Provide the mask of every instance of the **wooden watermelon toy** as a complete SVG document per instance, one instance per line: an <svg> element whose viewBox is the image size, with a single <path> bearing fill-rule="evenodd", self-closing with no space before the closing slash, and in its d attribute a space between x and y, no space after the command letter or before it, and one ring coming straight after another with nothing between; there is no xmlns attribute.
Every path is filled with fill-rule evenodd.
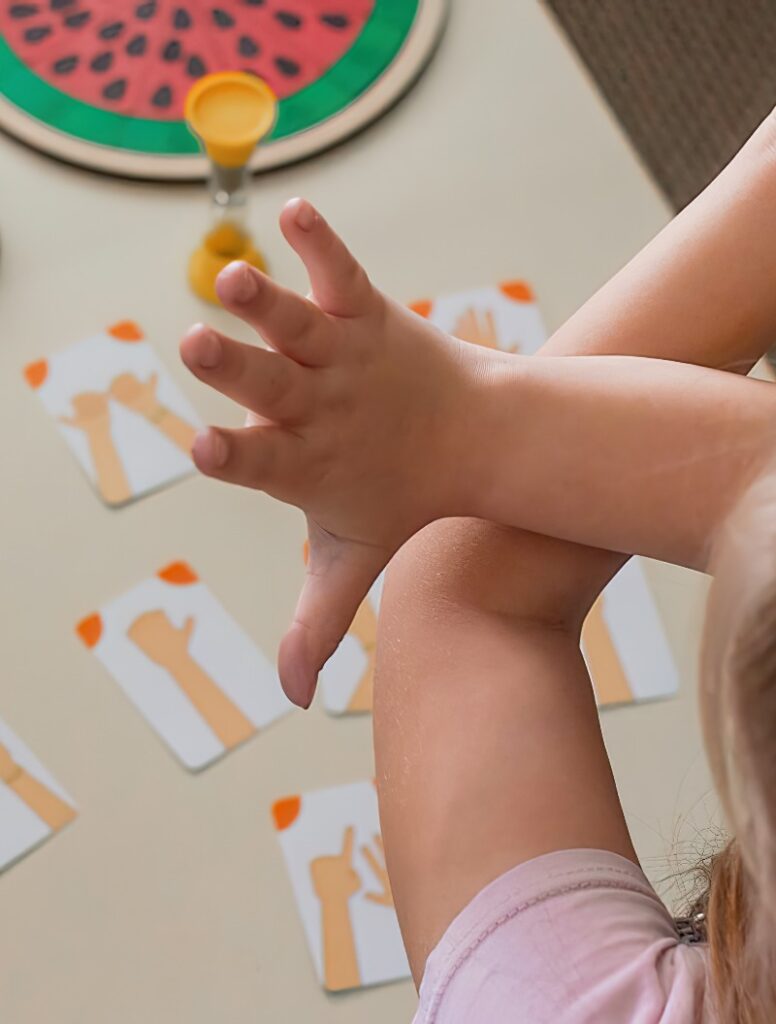
<svg viewBox="0 0 776 1024"><path fill-rule="evenodd" d="M350 110L408 47L412 34L420 31L424 42L423 57L413 60L412 78L418 71L440 33L446 0L0 0L0 126L53 153L111 171L174 177L199 177L206 171L183 121L183 104L189 88L200 76L217 71L238 70L257 75L268 83L281 101L272 140L257 156L268 166L307 154L298 146L277 158L267 155Z"/></svg>

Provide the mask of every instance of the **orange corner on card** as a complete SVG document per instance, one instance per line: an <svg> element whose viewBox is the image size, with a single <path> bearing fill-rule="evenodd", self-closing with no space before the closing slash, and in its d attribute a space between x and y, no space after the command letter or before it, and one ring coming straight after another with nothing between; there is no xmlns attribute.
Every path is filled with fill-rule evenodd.
<svg viewBox="0 0 776 1024"><path fill-rule="evenodd" d="M306 567L309 562L310 550L309 539L306 539L303 544L302 551L303 562Z"/></svg>
<svg viewBox="0 0 776 1024"><path fill-rule="evenodd" d="M76 631L78 635L87 648L92 648L96 646L100 639L103 629L101 617L97 612L86 617L79 622L76 627Z"/></svg>
<svg viewBox="0 0 776 1024"><path fill-rule="evenodd" d="M516 280L499 283L499 290L508 298L514 301L527 303L535 301L535 295L530 285L523 281Z"/></svg>
<svg viewBox="0 0 776 1024"><path fill-rule="evenodd" d="M290 796L277 800L272 806L272 814L276 829L282 831L288 828L297 818L300 812L301 806L301 796Z"/></svg>
<svg viewBox="0 0 776 1024"><path fill-rule="evenodd" d="M125 320L112 325L107 329L107 333L117 340L127 342L134 342L142 340L144 336L142 331L138 325L133 321L129 320Z"/></svg>
<svg viewBox="0 0 776 1024"><path fill-rule="evenodd" d="M46 359L41 359L30 363L25 366L23 372L26 380L30 387L37 388L41 386L45 380L48 374L48 364Z"/></svg>
<svg viewBox="0 0 776 1024"><path fill-rule="evenodd" d="M198 576L186 562L182 561L177 561L170 564L158 571L157 576L165 582L176 585L186 585L198 582Z"/></svg>
<svg viewBox="0 0 776 1024"><path fill-rule="evenodd" d="M429 300L419 300L409 304L409 309L422 317L427 318L429 317L432 309L432 302Z"/></svg>

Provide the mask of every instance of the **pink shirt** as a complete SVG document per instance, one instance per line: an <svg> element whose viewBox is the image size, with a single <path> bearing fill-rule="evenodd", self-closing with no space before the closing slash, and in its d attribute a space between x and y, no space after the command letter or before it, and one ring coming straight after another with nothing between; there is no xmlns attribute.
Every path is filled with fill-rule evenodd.
<svg viewBox="0 0 776 1024"><path fill-rule="evenodd" d="M482 890L451 924L427 962L414 1024L712 1024L707 995L707 947L680 943L670 915L638 867L622 857L604 851L567 850L543 856L512 869Z"/></svg>

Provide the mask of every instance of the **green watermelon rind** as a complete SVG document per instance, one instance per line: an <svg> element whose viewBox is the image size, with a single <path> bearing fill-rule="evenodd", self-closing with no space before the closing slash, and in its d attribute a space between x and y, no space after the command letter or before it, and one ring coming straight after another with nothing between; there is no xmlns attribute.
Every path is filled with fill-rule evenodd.
<svg viewBox="0 0 776 1024"><path fill-rule="evenodd" d="M53 129L83 141L127 151L172 156L198 155L200 148L183 121L162 121L133 117L101 109L69 96L43 80L27 67L0 36L0 94L23 111ZM317 80L298 92L279 101L277 122L267 141L283 139L299 134L335 116L356 100L391 64L403 46L417 14L420 0L375 0L375 6L362 31L348 51Z"/></svg>

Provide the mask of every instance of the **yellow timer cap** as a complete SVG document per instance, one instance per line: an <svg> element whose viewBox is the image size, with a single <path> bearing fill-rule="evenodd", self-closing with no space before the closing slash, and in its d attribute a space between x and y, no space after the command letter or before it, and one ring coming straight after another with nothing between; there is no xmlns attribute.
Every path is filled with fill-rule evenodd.
<svg viewBox="0 0 776 1024"><path fill-rule="evenodd" d="M204 76L196 82L187 95L184 111L186 120L191 130L201 141L211 159L221 166L232 168L246 165L256 145L273 127L277 108L277 99L271 88L261 78L242 72L220 72Z"/></svg>

